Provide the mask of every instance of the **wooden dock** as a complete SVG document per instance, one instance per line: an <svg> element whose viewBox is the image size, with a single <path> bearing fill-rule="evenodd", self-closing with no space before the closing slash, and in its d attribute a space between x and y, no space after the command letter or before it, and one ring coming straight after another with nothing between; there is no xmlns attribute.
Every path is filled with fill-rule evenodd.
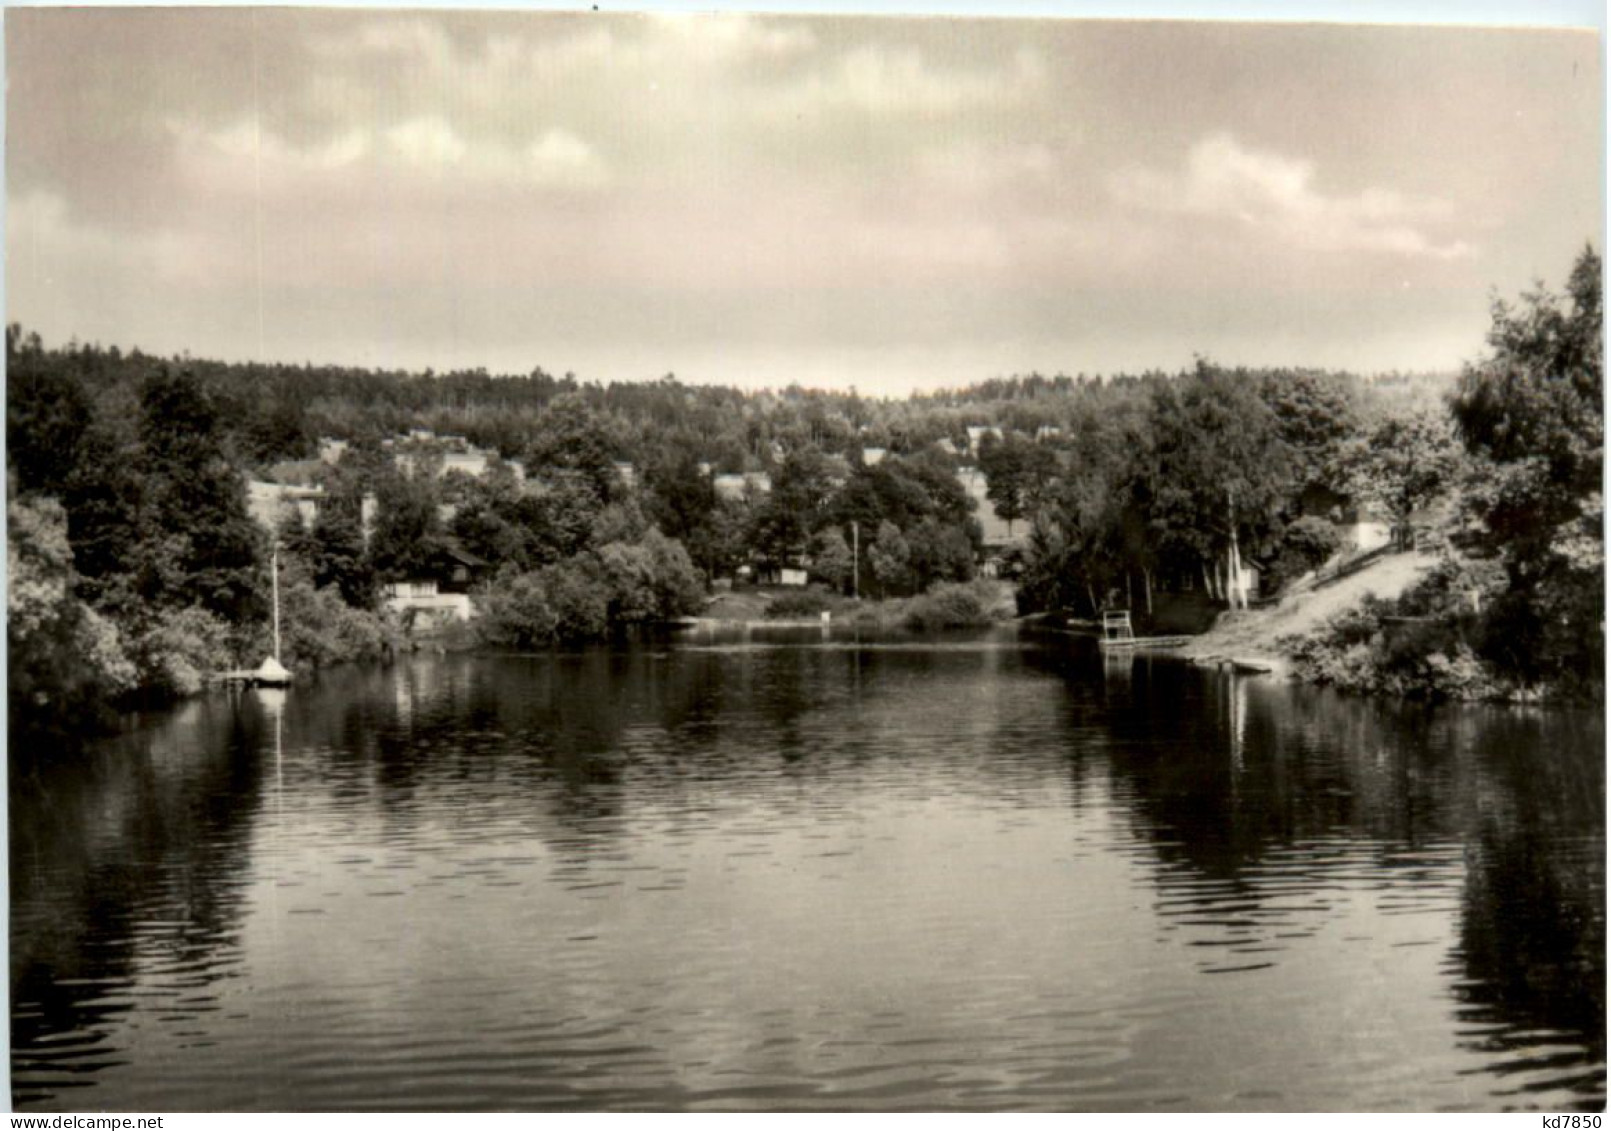
<svg viewBox="0 0 1611 1131"><path fill-rule="evenodd" d="M1159 649L1168 649L1181 647L1187 644L1192 638L1186 635L1169 636L1110 638L1105 637L1098 642L1103 651Z"/></svg>
<svg viewBox="0 0 1611 1131"><path fill-rule="evenodd" d="M1099 641L1100 648L1105 651L1173 648L1182 646L1191 638L1185 635L1169 636L1137 637L1134 633L1128 610L1105 610L1102 615L1102 635Z"/></svg>
<svg viewBox="0 0 1611 1131"><path fill-rule="evenodd" d="M214 682L281 687L289 685L292 680L291 673L279 665L279 663L271 658L258 668L227 670L213 673L209 679Z"/></svg>

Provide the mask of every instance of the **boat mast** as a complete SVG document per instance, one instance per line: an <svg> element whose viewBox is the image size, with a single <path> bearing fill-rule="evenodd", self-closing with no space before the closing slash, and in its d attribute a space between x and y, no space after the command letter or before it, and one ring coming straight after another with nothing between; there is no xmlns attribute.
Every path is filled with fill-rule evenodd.
<svg viewBox="0 0 1611 1131"><path fill-rule="evenodd" d="M853 598L859 601L859 522L853 519L852 523L853 545L852 564L853 576Z"/></svg>
<svg viewBox="0 0 1611 1131"><path fill-rule="evenodd" d="M280 614L278 592L277 563L278 540L273 543L271 554L271 583L273 606L273 653L276 663L280 663L281 657Z"/></svg>

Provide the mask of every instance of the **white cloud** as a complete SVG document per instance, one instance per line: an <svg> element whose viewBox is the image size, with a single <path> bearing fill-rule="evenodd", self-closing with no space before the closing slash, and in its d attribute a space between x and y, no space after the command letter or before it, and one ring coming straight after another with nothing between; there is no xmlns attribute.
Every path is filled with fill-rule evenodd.
<svg viewBox="0 0 1611 1131"><path fill-rule="evenodd" d="M443 115L426 115L404 121L375 136L356 126L325 141L299 147L247 120L211 132L170 122L169 130L176 140L180 162L193 180L220 187L235 184L241 191L260 185L271 190L307 192L314 183L336 184L342 176L390 169L431 173L452 169L457 175L484 183L575 188L595 187L608 182L608 167L594 148L571 132L552 127L522 144L508 144L498 138L468 139Z"/></svg>
<svg viewBox="0 0 1611 1131"><path fill-rule="evenodd" d="M595 150L585 142L564 130L552 129L530 144L526 153L527 168L532 179L547 184L591 185L601 183L608 178L606 166Z"/></svg>
<svg viewBox="0 0 1611 1131"><path fill-rule="evenodd" d="M917 154L915 165L924 192L964 198L984 198L1019 195L1027 191L1043 189L1054 181L1059 161L1050 146L1034 142L1011 145L964 140L950 144L931 147Z"/></svg>
<svg viewBox="0 0 1611 1131"><path fill-rule="evenodd" d="M310 48L318 55L334 60L345 58L355 52L371 55L414 57L441 64L452 61L454 47L440 24L416 17L367 20L356 28L340 33L320 34L309 37Z"/></svg>
<svg viewBox="0 0 1611 1131"><path fill-rule="evenodd" d="M176 139L180 155L194 157L203 154L232 161L256 161L266 168L281 169L294 166L309 170L333 171L347 167L367 156L371 147L369 136L361 129L350 129L319 144L298 148L271 132L265 131L250 119L243 119L218 130L206 131L196 126L171 120L167 124L168 133Z"/></svg>
<svg viewBox="0 0 1611 1131"><path fill-rule="evenodd" d="M1247 148L1227 133L1204 137L1189 152L1183 172L1163 173L1149 169L1130 169L1113 177L1110 191L1121 202L1141 209L1232 224L1250 234L1261 234L1302 249L1323 252L1371 252L1440 259L1462 258L1473 253L1468 243L1435 234L1452 220L1452 209L1442 200L1407 197L1387 189L1369 188L1355 195L1328 195L1316 187L1313 162Z"/></svg>
<svg viewBox="0 0 1611 1131"><path fill-rule="evenodd" d="M827 66L768 94L757 104L777 116L806 117L847 110L881 116L917 114L944 115L982 106L997 107L1014 105L1040 89L1046 77L1038 56L1027 50L1020 51L1007 69L956 70L934 66L918 48L869 45L846 51Z"/></svg>
<svg viewBox="0 0 1611 1131"><path fill-rule="evenodd" d="M233 279L249 260L242 252L248 248L251 229L232 218L209 217L209 222L183 228L161 227L132 233L92 222L76 214L59 195L36 190L10 199L6 208L7 284L13 295L28 295L36 306L54 296L56 314L73 311L83 292L94 292L102 301L109 290L147 297L166 287L212 286ZM28 321L38 321L31 308L24 313Z"/></svg>
<svg viewBox="0 0 1611 1131"><path fill-rule="evenodd" d="M460 163L469 151L469 147L446 120L438 115L410 120L388 130L386 136L393 152L407 163L422 166L438 166Z"/></svg>
<svg viewBox="0 0 1611 1131"><path fill-rule="evenodd" d="M757 58L780 58L810 50L817 45L816 36L807 25L797 23L764 21L744 14L730 13L698 15L689 13L650 13L645 20L678 60L727 61Z"/></svg>

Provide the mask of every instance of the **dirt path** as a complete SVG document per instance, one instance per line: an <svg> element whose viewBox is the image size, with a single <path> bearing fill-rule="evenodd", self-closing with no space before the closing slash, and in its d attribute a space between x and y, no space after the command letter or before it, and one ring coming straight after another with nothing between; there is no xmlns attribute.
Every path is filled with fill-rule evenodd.
<svg viewBox="0 0 1611 1131"><path fill-rule="evenodd" d="M1395 598L1437 562L1436 556L1419 553L1406 553L1386 557L1354 575L1320 589L1283 600L1279 605L1269 608L1223 614L1209 632L1193 639L1177 653L1190 659L1254 659L1282 667L1282 655L1275 642L1283 636L1311 631L1334 614L1357 605L1369 593L1381 598Z"/></svg>

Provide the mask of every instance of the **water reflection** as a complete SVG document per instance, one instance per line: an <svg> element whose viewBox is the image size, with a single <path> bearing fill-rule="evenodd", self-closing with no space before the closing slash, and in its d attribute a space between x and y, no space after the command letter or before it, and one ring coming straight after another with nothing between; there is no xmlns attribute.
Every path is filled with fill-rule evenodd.
<svg viewBox="0 0 1611 1131"><path fill-rule="evenodd" d="M137 993L156 1003L152 1015L182 1039L205 1040L204 1017L223 1008L222 983L239 976L238 936L248 861L247 842L262 799L258 776L264 717L238 698L191 702L155 727L133 720L127 733L103 745L89 761L71 768L12 759L27 770L11 779L10 843L12 1026L14 1098L18 1104L64 1094L93 1082L93 1072L127 1061L131 1050L110 1037L121 1021L137 1009Z"/></svg>
<svg viewBox="0 0 1611 1131"><path fill-rule="evenodd" d="M334 674L286 696L223 696L138 724L84 767L13 778L13 1078L17 1105L147 1108L1124 1108L1591 1107L1604 1102L1603 728L1595 717L1374 704L1154 659L993 636L944 642L860 641L807 631L804 639L707 639L548 657L446 657Z"/></svg>
<svg viewBox="0 0 1611 1131"><path fill-rule="evenodd" d="M1154 689L1141 708L1116 717L1127 755L1114 760L1142 834L1150 837L1160 859L1158 911L1206 951L1204 972L1227 973L1264 969L1299 940L1312 937L1367 892L1375 918L1429 919L1455 911L1456 936L1405 928L1396 948L1447 944L1447 970L1466 1044L1492 1058L1489 1070L1506 1077L1501 1106L1526 1106L1528 1092L1574 1094L1583 1108L1599 1108L1605 1095L1603 730L1597 716L1522 708L1447 708L1348 699L1223 672L1203 673L1140 662L1116 681L1127 697L1140 682ZM1213 709L1188 713L1168 709L1200 693ZM1105 664L1103 680L1114 703L1115 672Z"/></svg>

